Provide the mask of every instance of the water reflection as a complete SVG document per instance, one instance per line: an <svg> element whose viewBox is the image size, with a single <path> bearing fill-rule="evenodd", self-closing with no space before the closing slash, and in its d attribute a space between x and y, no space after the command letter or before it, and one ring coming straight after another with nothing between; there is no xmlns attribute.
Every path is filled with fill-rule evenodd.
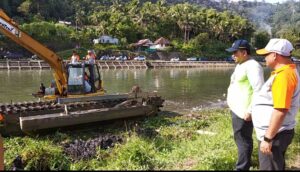
<svg viewBox="0 0 300 172"><path fill-rule="evenodd" d="M154 80L156 90L157 89L161 87L161 86L160 82L158 78L156 78Z"/></svg>
<svg viewBox="0 0 300 172"><path fill-rule="evenodd" d="M180 72L178 69L170 69L170 78L175 79L177 76L178 78L178 76Z"/></svg>
<svg viewBox="0 0 300 172"><path fill-rule="evenodd" d="M101 73L104 87L107 91L108 94L117 93L122 93L130 91L133 85L138 85L145 91L156 91L166 100L165 104L165 108L169 110L184 109L215 105L225 100L224 94L226 93L229 82L229 78L234 68L203 68L199 69L189 68L185 69L154 69L150 70L145 69L131 70L102 70ZM1 81L0 90L0 103L14 101L12 102L34 100L34 98L30 94L38 90L39 85L42 81L48 87L52 78L52 72L48 70L34 70L30 71L0 71L0 77Z"/></svg>
<svg viewBox="0 0 300 172"><path fill-rule="evenodd" d="M0 71L0 101L1 103L6 102L15 102L29 100L34 100L34 98L30 95L34 92L37 91L41 82L42 82L47 86L49 85L52 77L52 72L49 70L44 71L40 70L30 70L26 71L26 70L22 71L16 70L17 71L11 70L13 71Z"/></svg>

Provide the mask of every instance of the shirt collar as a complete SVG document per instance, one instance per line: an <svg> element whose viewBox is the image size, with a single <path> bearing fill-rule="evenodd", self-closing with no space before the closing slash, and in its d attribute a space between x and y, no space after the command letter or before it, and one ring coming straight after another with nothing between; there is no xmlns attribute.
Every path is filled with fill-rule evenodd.
<svg viewBox="0 0 300 172"><path fill-rule="evenodd" d="M272 75L277 74L289 68L295 69L296 67L296 65L294 64L289 64L285 65L279 68L274 71L271 72Z"/></svg>

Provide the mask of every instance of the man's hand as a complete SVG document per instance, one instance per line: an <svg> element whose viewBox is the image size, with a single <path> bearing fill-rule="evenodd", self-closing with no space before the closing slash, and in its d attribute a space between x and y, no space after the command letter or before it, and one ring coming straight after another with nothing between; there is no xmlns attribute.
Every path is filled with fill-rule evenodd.
<svg viewBox="0 0 300 172"><path fill-rule="evenodd" d="M260 145L260 151L264 154L272 154L272 150L271 152L272 146L272 142L269 143L265 141L262 141Z"/></svg>
<svg viewBox="0 0 300 172"><path fill-rule="evenodd" d="M246 121L251 121L252 120L251 113L246 112L243 119Z"/></svg>

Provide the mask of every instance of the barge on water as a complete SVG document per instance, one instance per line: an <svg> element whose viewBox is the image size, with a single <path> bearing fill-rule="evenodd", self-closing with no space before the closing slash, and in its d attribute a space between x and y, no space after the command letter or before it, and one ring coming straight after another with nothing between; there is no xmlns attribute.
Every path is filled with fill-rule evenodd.
<svg viewBox="0 0 300 172"><path fill-rule="evenodd" d="M72 126L110 120L141 116L155 115L163 105L164 100L155 93L133 93L113 95L92 97L86 97L73 99L67 98L58 98L57 100L28 102L7 104L0 104L0 133L5 136L10 135L20 135L34 133L45 130L62 128Z"/></svg>

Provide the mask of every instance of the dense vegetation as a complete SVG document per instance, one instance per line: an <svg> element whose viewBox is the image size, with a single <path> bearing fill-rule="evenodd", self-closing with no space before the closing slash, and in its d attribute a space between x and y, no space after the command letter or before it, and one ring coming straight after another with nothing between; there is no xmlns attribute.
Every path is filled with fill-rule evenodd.
<svg viewBox="0 0 300 172"><path fill-rule="evenodd" d="M116 47L108 47L115 49L132 49L129 45L138 41L138 40L147 38L153 41L160 37L164 37L171 40L173 47L170 51L180 51L188 56L193 55L197 56L218 57L222 58L228 56L224 51L235 39L240 38L248 39L257 48L264 47L270 37L281 37L289 39L295 44L299 39L299 31L300 15L300 2L289 1L282 4L272 4L254 1L255 2L241 1L236 3L232 3L227 0L222 0L218 2L211 0L202 0L204 1L192 0L187 1L179 0L174 1L168 0L154 0L150 1L136 0L115 0L113 1L103 0L7 0L1 0L0 5L13 19L19 23L22 28L36 39L40 41L56 51L64 50L73 48L77 45L88 48L93 47L92 39L104 34L111 35L118 38L122 44ZM11 49L14 48L7 39L1 37L0 45ZM71 26L58 24L59 20L72 22ZM93 49L102 50L107 47L97 46ZM295 55L299 55L296 51Z"/></svg>

